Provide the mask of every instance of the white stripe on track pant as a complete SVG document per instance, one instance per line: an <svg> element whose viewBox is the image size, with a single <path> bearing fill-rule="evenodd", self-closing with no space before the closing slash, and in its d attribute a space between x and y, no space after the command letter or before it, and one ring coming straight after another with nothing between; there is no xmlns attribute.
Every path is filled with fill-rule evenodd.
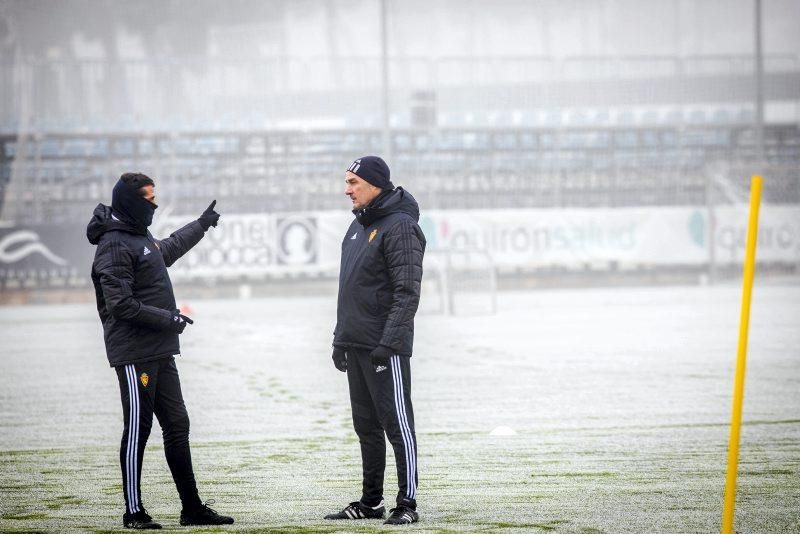
<svg viewBox="0 0 800 534"><path fill-rule="evenodd" d="M354 425L361 447L363 470L362 502L369 504L382 501L386 453L386 438L393 447L397 471L399 490L396 501L415 507L418 482L417 463L417 447L411 398L410 357L393 355L386 366L373 366L367 351L349 350L347 371Z"/></svg>

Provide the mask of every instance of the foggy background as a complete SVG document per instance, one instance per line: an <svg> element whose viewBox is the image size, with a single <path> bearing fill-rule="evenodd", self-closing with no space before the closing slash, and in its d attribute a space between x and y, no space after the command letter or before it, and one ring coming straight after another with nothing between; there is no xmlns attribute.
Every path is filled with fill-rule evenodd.
<svg viewBox="0 0 800 534"><path fill-rule="evenodd" d="M341 243L352 216L344 190L344 171L357 157L375 153L387 159L395 183L418 199L427 246L413 357L414 411L419 451L421 529L438 531L711 532L720 528L751 174L764 175L742 435L737 532L800 532L800 364L800 0L751 0L314 0L207 1L0 0L0 305L0 410L0 530L67 532L118 528L122 505L117 458L122 423L117 382L107 364L90 278L93 253L84 233L95 205L108 202L120 174L137 170L155 178L158 205L151 231L159 239L199 216L213 198L222 217L197 246L170 268L178 304L195 322L181 337L181 385L192 420L193 455L202 497L237 519L231 530L330 531L322 517L353 499L361 472L344 377L329 361ZM168 528L177 524L179 507L154 427L144 465L148 510ZM394 486L393 469L387 469L387 497Z"/></svg>
<svg viewBox="0 0 800 534"><path fill-rule="evenodd" d="M176 266L175 281L193 288L292 279L336 280L339 235L347 225L349 203L343 195L343 171L356 156L379 153L389 162L394 182L410 191L420 203L430 252L466 272L460 285L470 290L515 285L681 280L708 282L740 272L750 175L765 175L764 202L776 208L762 210L761 272L796 273L800 257L800 35L800 2L792 0L554 1L165 1L4 1L0 2L0 223L4 300L26 301L41 288L86 288L92 251L82 233L96 203L110 203L110 191L121 172L141 171L155 178L159 203L154 234L162 238L217 199L223 222L203 243L191 265Z"/></svg>

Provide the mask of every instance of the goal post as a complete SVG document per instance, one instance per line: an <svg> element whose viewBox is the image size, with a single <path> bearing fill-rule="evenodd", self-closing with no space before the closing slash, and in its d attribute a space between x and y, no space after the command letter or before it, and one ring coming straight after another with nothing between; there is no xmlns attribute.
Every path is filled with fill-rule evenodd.
<svg viewBox="0 0 800 534"><path fill-rule="evenodd" d="M437 249L426 252L424 266L421 311L425 313L432 313L448 315L488 315L496 313L497 305L497 277L495 264L490 253L484 250L470 249Z"/></svg>

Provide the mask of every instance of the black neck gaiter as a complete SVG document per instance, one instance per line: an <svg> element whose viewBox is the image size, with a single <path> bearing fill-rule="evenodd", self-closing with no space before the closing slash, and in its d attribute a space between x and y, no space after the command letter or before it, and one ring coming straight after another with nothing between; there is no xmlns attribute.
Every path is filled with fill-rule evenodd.
<svg viewBox="0 0 800 534"><path fill-rule="evenodd" d="M138 191L127 185L124 181L120 179L115 186L112 193L112 212L114 216L131 225L143 234L146 234L147 228L152 222L154 212L157 206L142 197Z"/></svg>

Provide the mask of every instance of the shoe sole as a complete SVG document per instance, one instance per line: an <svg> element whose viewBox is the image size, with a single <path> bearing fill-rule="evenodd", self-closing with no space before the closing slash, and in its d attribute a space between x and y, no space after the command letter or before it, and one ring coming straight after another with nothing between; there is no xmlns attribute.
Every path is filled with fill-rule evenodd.
<svg viewBox="0 0 800 534"><path fill-rule="evenodd" d="M345 515L344 517L340 516L340 513L326 515L324 518L326 520L376 520L382 520L386 519L385 510L384 508L379 516L368 516L357 518L353 518Z"/></svg>
<svg viewBox="0 0 800 534"><path fill-rule="evenodd" d="M329 517L325 516L324 520L346 521L350 521L373 520L383 520L386 518L384 517L374 517L354 518L356 519L350 518Z"/></svg>
<svg viewBox="0 0 800 534"><path fill-rule="evenodd" d="M404 525L411 524L419 522L419 517L417 516L416 518L410 521L394 522L392 522L388 520L383 523L383 524L388 525Z"/></svg>

